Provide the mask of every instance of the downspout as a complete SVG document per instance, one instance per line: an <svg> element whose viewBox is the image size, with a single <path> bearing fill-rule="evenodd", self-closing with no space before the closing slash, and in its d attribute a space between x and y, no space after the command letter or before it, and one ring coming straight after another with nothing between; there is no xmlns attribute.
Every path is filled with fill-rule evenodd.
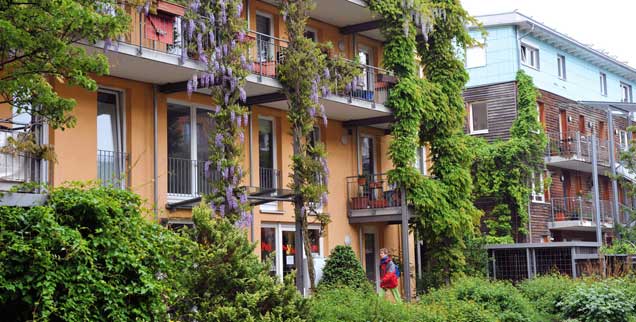
<svg viewBox="0 0 636 322"><path fill-rule="evenodd" d="M253 169L252 162L253 164L252 143L252 125L253 121L252 112L252 107L250 104L248 107L249 116L248 121L248 148L249 170L249 186L252 187L253 185ZM252 206L250 210L252 220L250 222L250 232L251 242L255 241L254 210Z"/></svg>
<svg viewBox="0 0 636 322"><path fill-rule="evenodd" d="M158 206L158 144L158 112L157 85L153 83L153 149L153 204L154 204L153 208L155 220L157 223L159 219Z"/></svg>
<svg viewBox="0 0 636 322"><path fill-rule="evenodd" d="M250 0L246 0L245 2L245 6L246 10L245 11L246 13L247 29L250 30Z"/></svg>

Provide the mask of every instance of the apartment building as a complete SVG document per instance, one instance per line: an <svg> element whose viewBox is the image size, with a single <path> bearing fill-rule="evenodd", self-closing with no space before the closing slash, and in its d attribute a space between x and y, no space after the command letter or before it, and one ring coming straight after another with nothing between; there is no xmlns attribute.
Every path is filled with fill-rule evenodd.
<svg viewBox="0 0 636 322"><path fill-rule="evenodd" d="M484 47L467 48L465 59L470 79L464 94L468 112L467 132L490 141L509 138L509 130L517 114L515 74L521 69L532 77L539 92L537 111L549 140L545 155L546 172L536 174L533 187L542 187L545 179L551 177L551 184L543 191L539 188L532 195L527 236L514 236L518 244L493 246L489 252L499 268L499 277L518 279L549 271L555 267L572 275L577 275L577 267L583 261L594 257L598 246L597 225L600 225L601 241L611 243L613 226L624 222L623 207L633 205L621 186L611 178L611 174L630 176L620 165L619 155L631 142L631 134L627 130L636 107L633 103L632 89L636 84L636 69L518 12L478 16L489 35L484 40L476 28L471 31ZM594 201L594 170L598 171L599 206ZM596 169L593 165L592 138L597 138ZM596 208L600 211L600 224L596 219Z"/></svg>
<svg viewBox="0 0 636 322"><path fill-rule="evenodd" d="M3 191L17 183L32 181L58 186L67 181L80 180L99 180L140 194L154 211L154 220L173 228L191 224L191 209L209 189L202 166L208 158L208 132L213 125L208 114L215 104L202 88L188 97L185 82L207 68L183 49L184 7L171 2L159 0L157 13L146 15L131 7L126 9L132 18L132 28L105 53L110 63L110 75L96 78L100 89L96 92L88 92L56 81L52 84L60 96L76 99L77 105L73 112L77 119L77 127L62 131L43 128L40 134L42 143L54 145L58 162L49 162L24 155L4 155ZM378 25L364 2L357 0L320 0L308 23L306 36L318 42L332 42L331 56L342 55L350 59L359 58L362 80L350 94L336 93L322 99L328 119L328 125L315 127L315 139L325 143L330 167L329 200L323 209L331 215L331 223L322 231L317 223L309 227L313 254L319 264L336 245L349 244L359 256L370 281L379 284L379 248L389 248L398 258L404 258L404 248L410 256L410 267L415 265L413 239L400 224L405 212L400 199L384 174L392 166L387 156L388 140L387 131L392 112L383 104L393 80L388 71L382 69L383 38L377 29ZM252 41L250 56L253 62L253 72L247 78L246 90L250 116L245 132L245 182L253 208L254 220L247 234L257 245L256 252L264 259L272 260L271 274L282 278L296 268L293 255L296 251L293 209L288 188L292 150L289 122L286 117L287 106L276 71L287 45L284 21L274 1L246 0L243 11ZM3 204L26 204L40 201L39 194L12 194L4 197ZM2 130L4 139L21 132L19 126L11 125ZM89 52L104 52L104 43L86 47ZM426 156L420 160L421 168L426 171ZM12 108L6 107L3 113L10 114ZM406 234L408 244L401 244Z"/></svg>

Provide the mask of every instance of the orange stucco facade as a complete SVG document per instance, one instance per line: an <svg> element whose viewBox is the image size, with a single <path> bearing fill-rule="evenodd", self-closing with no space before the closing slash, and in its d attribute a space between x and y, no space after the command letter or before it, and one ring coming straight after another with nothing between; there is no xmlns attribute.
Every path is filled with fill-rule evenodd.
<svg viewBox="0 0 636 322"><path fill-rule="evenodd" d="M168 188L168 104L173 103L200 108L213 108L214 104L209 96L196 93L189 96L184 92L168 93L154 92L152 83L112 76L95 77L100 89L117 91L120 95L123 114L123 147L129 158L127 165L127 187L144 198L147 208L158 210L150 220L164 221L178 219L187 220L190 216L190 210L170 210L165 207L171 200ZM326 145L330 170L329 187L329 202L323 209L331 216L331 221L321 235L321 255L326 257L335 246L348 243L360 257L363 265L367 265L362 247L367 248L363 234L374 234L377 243L371 247L376 251L384 246L395 252L401 252L400 225L381 222L365 224L350 224L348 204L347 177L356 176L360 173L360 155L358 138L364 135L373 137L377 173L384 173L392 167L387 154L390 140L384 129L373 127L346 127L342 121L330 119L326 127L321 125L320 139ZM73 112L77 119L77 125L73 128L49 131L49 143L53 145L57 154L57 162L49 165L49 182L56 186L68 181L97 179L97 125L98 104L97 93L55 82L53 87L60 96L74 99L77 104ZM251 105L251 128L245 127L245 185L259 186L258 118L273 120L275 143L275 167L281 171L282 185L288 186L292 149L290 127L285 110L259 105ZM352 58L357 43L373 49L373 65L381 67L382 55L382 42L358 35L354 41L353 35L342 35L338 27L313 19L307 24L316 31L319 42L332 41L334 52ZM293 224L293 205L288 202L279 202L279 207L273 211L259 205L254 208L253 226L248 233L258 245L263 225ZM274 18L274 37L286 38L283 22L275 6L259 1L250 1L249 20L252 27L255 23L257 12L266 12ZM154 98L156 94L157 108L157 133L158 149L154 151ZM410 249L411 267L415 266L415 253L411 236ZM157 183L154 182L154 160L155 152L157 156ZM158 193L154 195L155 183ZM260 250L258 246L256 251L260 256Z"/></svg>

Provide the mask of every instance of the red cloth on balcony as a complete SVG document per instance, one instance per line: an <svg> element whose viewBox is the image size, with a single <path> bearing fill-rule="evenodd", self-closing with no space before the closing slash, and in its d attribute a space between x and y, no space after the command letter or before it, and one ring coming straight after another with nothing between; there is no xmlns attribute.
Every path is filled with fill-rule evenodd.
<svg viewBox="0 0 636 322"><path fill-rule="evenodd" d="M173 44L174 40L174 25L175 17L170 15L151 15L146 16L145 27L145 35L147 39L152 40L156 40L162 43L169 44Z"/></svg>

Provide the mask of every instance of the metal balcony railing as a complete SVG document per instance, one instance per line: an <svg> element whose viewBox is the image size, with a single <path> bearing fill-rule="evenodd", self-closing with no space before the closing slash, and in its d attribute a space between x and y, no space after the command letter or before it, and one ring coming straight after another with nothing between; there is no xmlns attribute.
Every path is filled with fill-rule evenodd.
<svg viewBox="0 0 636 322"><path fill-rule="evenodd" d="M207 161L186 159L180 158L168 157L168 194L175 196L193 197L211 193L212 188L210 184L220 177L217 172L209 169L209 176L206 176L205 166Z"/></svg>
<svg viewBox="0 0 636 322"><path fill-rule="evenodd" d="M259 168L259 188L264 189L282 189L282 184L281 171L277 169L263 168Z"/></svg>
<svg viewBox="0 0 636 322"><path fill-rule="evenodd" d="M572 221L585 221L593 223L596 223L596 217L594 204L592 200L581 197L567 197L563 198L551 198L551 222ZM600 200L601 223L606 224L613 224L612 207L611 201L607 200Z"/></svg>
<svg viewBox="0 0 636 322"><path fill-rule="evenodd" d="M128 154L123 152L114 151L98 150L97 153L97 167L98 179L102 185L124 188L127 186L128 163Z"/></svg>
<svg viewBox="0 0 636 322"><path fill-rule="evenodd" d="M575 159L586 162L592 162L592 136L577 131L575 132L553 132L547 133L548 139L548 144L546 152L546 156L551 157L562 157L568 159ZM609 165L609 140L605 139L597 139L598 141L597 159L599 164L607 166Z"/></svg>
<svg viewBox="0 0 636 322"><path fill-rule="evenodd" d="M394 185L389 184L387 174L372 174L374 175L354 176L347 178L347 195L349 210L374 209L380 208L401 207L401 199L399 191Z"/></svg>
<svg viewBox="0 0 636 322"><path fill-rule="evenodd" d="M39 183L43 182L42 173L42 159L35 156L29 153L23 152L4 152L0 151L0 190L9 190L14 184L29 183ZM6 146L9 138L16 138L23 133L10 129L0 129L0 147Z"/></svg>

